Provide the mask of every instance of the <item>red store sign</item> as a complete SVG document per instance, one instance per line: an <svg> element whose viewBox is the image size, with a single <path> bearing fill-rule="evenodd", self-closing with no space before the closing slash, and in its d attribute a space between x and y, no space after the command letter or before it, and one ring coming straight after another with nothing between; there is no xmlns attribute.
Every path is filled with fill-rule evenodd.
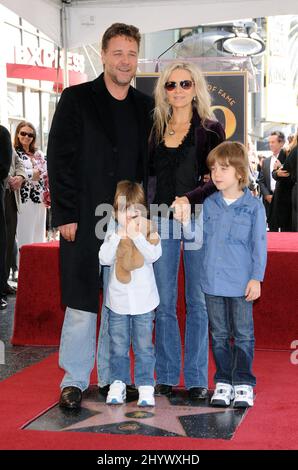
<svg viewBox="0 0 298 470"><path fill-rule="evenodd" d="M14 51L14 63L7 63L6 65L8 78L17 78L50 81L54 83L53 89L57 83L59 91L63 84L64 55L60 52L59 62L58 59L58 50L41 48L37 48L26 46L15 46ZM70 85L78 84L87 81L87 76L84 72L84 56L75 53L67 52L67 64L69 76L69 81Z"/></svg>

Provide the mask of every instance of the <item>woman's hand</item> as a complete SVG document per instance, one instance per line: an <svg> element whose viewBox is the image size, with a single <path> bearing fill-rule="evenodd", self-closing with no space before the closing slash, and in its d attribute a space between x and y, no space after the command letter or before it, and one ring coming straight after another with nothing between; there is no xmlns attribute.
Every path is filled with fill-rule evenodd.
<svg viewBox="0 0 298 470"><path fill-rule="evenodd" d="M285 170L284 170L281 168L279 168L276 173L277 176L280 177L286 177L290 176L290 173Z"/></svg>
<svg viewBox="0 0 298 470"><path fill-rule="evenodd" d="M34 181L39 181L41 175L41 171L38 169L34 168L33 170L33 174L32 179Z"/></svg>
<svg viewBox="0 0 298 470"><path fill-rule="evenodd" d="M19 190L22 185L24 181L24 177L22 176L13 176L15 177L10 177L8 182L11 190L14 191Z"/></svg>
<svg viewBox="0 0 298 470"><path fill-rule="evenodd" d="M171 206L171 208L174 208L174 218L179 221L179 222L184 223L188 222L190 220L191 212L191 206L189 201L187 197L186 196L178 197L176 196L174 201Z"/></svg>

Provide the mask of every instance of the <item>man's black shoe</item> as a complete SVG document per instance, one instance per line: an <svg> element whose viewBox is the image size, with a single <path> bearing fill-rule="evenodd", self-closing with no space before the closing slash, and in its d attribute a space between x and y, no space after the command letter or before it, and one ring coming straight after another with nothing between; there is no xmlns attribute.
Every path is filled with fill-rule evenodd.
<svg viewBox="0 0 298 470"><path fill-rule="evenodd" d="M1 296L0 301L0 310L2 310L6 308L7 306L7 301L3 298Z"/></svg>
<svg viewBox="0 0 298 470"><path fill-rule="evenodd" d="M6 284L5 288L4 286L3 294L8 295L16 295L17 290L16 288L11 286L8 284Z"/></svg>
<svg viewBox="0 0 298 470"><path fill-rule="evenodd" d="M170 395L172 392L172 385L161 384L157 384L155 387L155 394L158 395Z"/></svg>
<svg viewBox="0 0 298 470"><path fill-rule="evenodd" d="M103 397L107 397L110 385L108 384L102 387L98 387L98 390L99 394L103 396Z"/></svg>
<svg viewBox="0 0 298 470"><path fill-rule="evenodd" d="M192 400L202 400L207 398L208 396L208 389L203 387L193 387L188 390L188 392L189 398Z"/></svg>
<svg viewBox="0 0 298 470"><path fill-rule="evenodd" d="M76 409L80 408L82 399L82 392L78 387L70 386L63 388L63 389L61 393L59 402L59 406L62 407L70 409Z"/></svg>
<svg viewBox="0 0 298 470"><path fill-rule="evenodd" d="M128 384L126 387L126 399L129 400L137 400L139 397L138 389L133 385Z"/></svg>

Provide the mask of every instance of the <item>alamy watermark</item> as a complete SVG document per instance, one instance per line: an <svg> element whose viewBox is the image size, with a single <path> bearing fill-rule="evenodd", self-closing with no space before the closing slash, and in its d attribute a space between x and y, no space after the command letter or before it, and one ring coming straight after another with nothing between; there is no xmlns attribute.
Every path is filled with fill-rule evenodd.
<svg viewBox="0 0 298 470"><path fill-rule="evenodd" d="M5 345L3 341L1 339L0 342L0 365L4 365L5 363Z"/></svg>
<svg viewBox="0 0 298 470"><path fill-rule="evenodd" d="M170 207L165 204L150 204L150 219L153 225L159 233L161 239L182 239L184 242L184 250L195 250L201 248L203 240L203 206L200 204L196 204L191 214L190 209L190 205L186 204L180 211L184 210L189 215L184 218L184 222L179 222L175 217L175 209ZM103 241L108 233L112 232L117 230L117 217L111 204L99 204L95 211L95 216L100 218L96 224L95 229L95 234L98 239ZM147 213L147 209L141 205L136 205L138 213L142 216ZM121 206L119 203L118 207L124 207L124 211L128 212L129 208L123 204L122 197L125 201L125 197L121 196Z"/></svg>

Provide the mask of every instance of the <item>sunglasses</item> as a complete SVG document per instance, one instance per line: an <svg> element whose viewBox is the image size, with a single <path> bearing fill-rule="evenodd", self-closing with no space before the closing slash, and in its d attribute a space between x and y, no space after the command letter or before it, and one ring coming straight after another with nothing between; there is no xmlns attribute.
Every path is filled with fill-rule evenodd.
<svg viewBox="0 0 298 470"><path fill-rule="evenodd" d="M172 91L180 85L180 86L183 90L187 90L191 89L192 85L193 85L193 81L189 80L183 80L179 82L171 81L169 81L165 83L164 88L168 91Z"/></svg>
<svg viewBox="0 0 298 470"><path fill-rule="evenodd" d="M33 133L29 133L24 131L20 131L20 132L19 134L23 137L28 136L30 138L34 138L34 134Z"/></svg>

